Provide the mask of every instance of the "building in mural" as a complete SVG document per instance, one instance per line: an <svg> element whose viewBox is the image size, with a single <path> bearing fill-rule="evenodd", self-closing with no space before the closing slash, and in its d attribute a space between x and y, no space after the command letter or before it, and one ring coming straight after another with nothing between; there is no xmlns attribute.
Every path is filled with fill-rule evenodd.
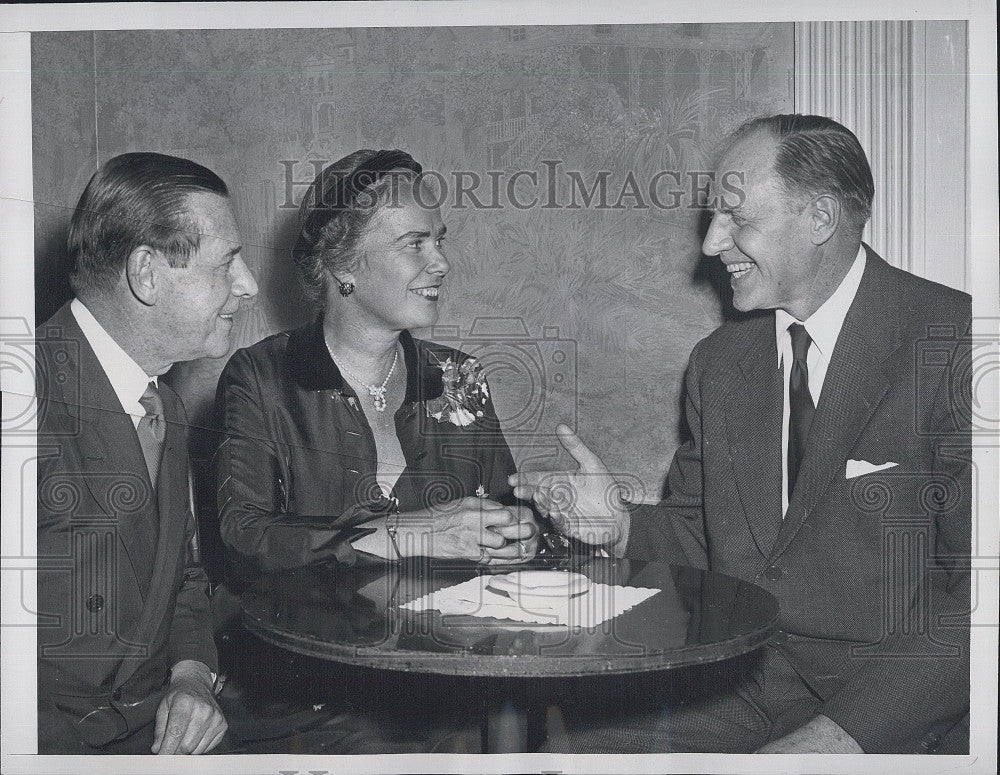
<svg viewBox="0 0 1000 775"><path fill-rule="evenodd" d="M302 76L309 102L304 108L302 136L308 141L315 137L322 138L348 145L355 137L355 129L342 109L340 98L348 80L355 72L357 41L360 31L356 29L339 29L330 31L319 53L308 58L302 63Z"/></svg>

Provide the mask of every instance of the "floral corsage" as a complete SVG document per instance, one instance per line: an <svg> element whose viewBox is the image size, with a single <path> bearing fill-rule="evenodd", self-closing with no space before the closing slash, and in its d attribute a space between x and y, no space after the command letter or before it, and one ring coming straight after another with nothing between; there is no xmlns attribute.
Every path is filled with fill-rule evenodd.
<svg viewBox="0 0 1000 775"><path fill-rule="evenodd" d="M428 416L437 420L441 423L448 422L461 427L470 425L483 416L489 397L489 392L482 366L476 358L470 357L458 364L449 357L443 362L435 358L436 364L442 371L443 394L438 398L428 402L426 406Z"/></svg>

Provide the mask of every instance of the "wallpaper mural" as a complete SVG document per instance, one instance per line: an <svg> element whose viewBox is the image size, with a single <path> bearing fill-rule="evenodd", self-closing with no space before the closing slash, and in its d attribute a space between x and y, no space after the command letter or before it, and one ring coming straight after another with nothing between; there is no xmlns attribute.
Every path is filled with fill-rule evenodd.
<svg viewBox="0 0 1000 775"><path fill-rule="evenodd" d="M32 40L36 222L36 313L42 321L66 299L64 240L71 209L98 163L126 150L154 150L193 158L219 173L233 190L248 260L262 290L254 303L239 314L236 347L304 322L311 313L300 293L288 250L294 238L295 207L318 168L358 148L403 148L434 173L441 200L452 270L446 281L439 327L419 334L454 344L484 357L501 417L521 466L552 464L554 423L567 420L614 470L636 474L649 498L655 497L679 438L680 392L689 351L726 315L728 299L717 265L699 254L704 214L697 208L714 146L725 133L750 115L791 110L792 24L685 25L39 33ZM207 426L222 359L180 364L170 375L196 424Z"/></svg>

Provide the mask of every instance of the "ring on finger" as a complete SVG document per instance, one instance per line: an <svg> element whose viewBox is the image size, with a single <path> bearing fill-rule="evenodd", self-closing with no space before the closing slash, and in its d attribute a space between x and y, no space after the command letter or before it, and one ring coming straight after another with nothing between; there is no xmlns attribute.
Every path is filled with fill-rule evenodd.
<svg viewBox="0 0 1000 775"><path fill-rule="evenodd" d="M480 554L476 564L488 564L492 558L487 556L486 548L481 546L480 549Z"/></svg>
<svg viewBox="0 0 1000 775"><path fill-rule="evenodd" d="M519 555L527 555L529 552L529 550L526 542L522 540L523 541L518 541Z"/></svg>

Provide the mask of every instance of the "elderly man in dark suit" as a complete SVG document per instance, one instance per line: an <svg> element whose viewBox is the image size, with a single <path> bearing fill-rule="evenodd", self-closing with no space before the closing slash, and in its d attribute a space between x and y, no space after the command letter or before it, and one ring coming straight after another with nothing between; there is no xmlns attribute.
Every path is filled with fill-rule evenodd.
<svg viewBox="0 0 1000 775"><path fill-rule="evenodd" d="M577 472L514 475L520 497L532 496L569 534L627 557L667 559L736 576L767 588L780 602L780 632L758 655L715 671L721 685L694 686L668 713L621 720L620 726L577 733L560 747L578 751L967 752L969 688L970 422L953 400L968 384L952 367L966 358L971 311L970 296L893 268L860 240L875 190L869 164L854 134L824 116L780 115L752 121L738 130L724 149L715 181L721 184L703 251L725 263L739 315L698 344L691 355L686 382L686 416L690 437L677 451L668 474L666 498L656 506L629 506L602 462L566 427L558 429L565 446L581 466Z"/></svg>
<svg viewBox="0 0 1000 775"><path fill-rule="evenodd" d="M152 153L128 153L109 160L93 175L72 216L68 241L75 297L37 330L38 430L38 656L39 753L205 753L220 743L227 725L213 695L217 657L211 629L207 578L197 561L197 528L191 506L184 409L176 394L160 378L175 362L227 354L239 299L254 296L258 287L240 255L240 238L224 182L209 170L188 160Z"/></svg>

